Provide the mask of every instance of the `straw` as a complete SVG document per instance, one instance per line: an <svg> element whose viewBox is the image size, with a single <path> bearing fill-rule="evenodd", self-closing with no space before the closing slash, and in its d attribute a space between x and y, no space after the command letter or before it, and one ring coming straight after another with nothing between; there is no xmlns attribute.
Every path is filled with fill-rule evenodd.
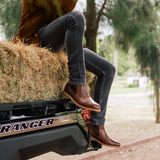
<svg viewBox="0 0 160 160"><path fill-rule="evenodd" d="M45 48L41 48L34 45L30 45L28 46L23 43L19 41L17 44L7 41L1 41L0 44L0 103L21 102L41 100L59 99L62 98L62 92L66 83L68 82L69 72L68 74L67 56L65 52L61 51L54 53ZM87 83L86 87L89 92L89 83L91 83L93 78L93 74L87 71Z"/></svg>

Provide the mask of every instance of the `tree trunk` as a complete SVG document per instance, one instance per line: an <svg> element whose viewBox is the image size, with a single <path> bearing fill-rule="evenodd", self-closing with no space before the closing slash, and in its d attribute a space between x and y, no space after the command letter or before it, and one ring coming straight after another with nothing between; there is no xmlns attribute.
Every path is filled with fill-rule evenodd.
<svg viewBox="0 0 160 160"><path fill-rule="evenodd" d="M96 42L97 30L98 28L96 24L96 7L95 0L87 0L87 4L86 19L86 30L85 34L86 42L86 46L93 51L96 52Z"/></svg>
<svg viewBox="0 0 160 160"><path fill-rule="evenodd" d="M87 48L88 48L93 51L96 52L96 40L97 32L98 28L96 24L96 7L95 0L87 0L87 4L86 19L86 29L85 33L86 43ZM93 99L94 97L94 90L97 79L95 75L93 82L91 83L90 84L90 89L91 87L90 94Z"/></svg>
<svg viewBox="0 0 160 160"><path fill-rule="evenodd" d="M160 121L159 122L160 118L160 114L159 101L159 86L155 86L156 96L156 123L159 123Z"/></svg>

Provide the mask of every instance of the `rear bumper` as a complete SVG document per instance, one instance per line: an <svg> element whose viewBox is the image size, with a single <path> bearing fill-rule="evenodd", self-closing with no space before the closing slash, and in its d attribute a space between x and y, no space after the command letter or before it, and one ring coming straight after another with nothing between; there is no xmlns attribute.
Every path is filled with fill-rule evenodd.
<svg viewBox="0 0 160 160"><path fill-rule="evenodd" d="M62 125L64 126L55 127L38 131L31 132L2 138L0 140L1 145L0 146L0 159L3 160L25 160L39 155L50 151L53 151L62 155L67 155L78 154L83 153L86 149L88 145L88 143L82 131L79 127L79 126L73 123L74 124Z"/></svg>

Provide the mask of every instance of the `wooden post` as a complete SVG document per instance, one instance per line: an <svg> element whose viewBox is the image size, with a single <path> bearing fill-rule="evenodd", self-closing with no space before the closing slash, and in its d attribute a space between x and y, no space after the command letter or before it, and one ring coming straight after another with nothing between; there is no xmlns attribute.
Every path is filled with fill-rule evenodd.
<svg viewBox="0 0 160 160"><path fill-rule="evenodd" d="M159 102L159 85L157 85L156 87L155 85L156 95L156 123L160 123L159 118L160 120L160 115Z"/></svg>

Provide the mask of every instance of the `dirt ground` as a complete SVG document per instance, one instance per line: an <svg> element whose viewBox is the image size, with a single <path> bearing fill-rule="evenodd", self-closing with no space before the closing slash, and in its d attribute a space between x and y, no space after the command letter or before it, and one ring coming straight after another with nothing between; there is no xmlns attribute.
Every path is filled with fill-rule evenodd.
<svg viewBox="0 0 160 160"><path fill-rule="evenodd" d="M117 153L114 153L110 156L108 156L101 159L103 160L160 160L160 152L159 154L160 148L160 140L156 140L156 141L140 145L137 146Z"/></svg>
<svg viewBox="0 0 160 160"><path fill-rule="evenodd" d="M155 118L152 106L109 106L107 111L105 127L107 132L110 137L117 140L123 144L132 142L157 135L160 134L160 124L156 124L155 122ZM119 153L115 153L110 156L107 156L102 159L105 160L156 160L160 160L160 152L159 154L160 146L160 141L156 141L154 142L153 142L137 146L127 150L121 151ZM29 160L69 160L78 159L84 157L84 156L94 154L98 152L98 151L94 152L91 152L80 155L68 156L61 156L55 153L51 152L31 159ZM99 150L109 149L107 147L103 147Z"/></svg>

